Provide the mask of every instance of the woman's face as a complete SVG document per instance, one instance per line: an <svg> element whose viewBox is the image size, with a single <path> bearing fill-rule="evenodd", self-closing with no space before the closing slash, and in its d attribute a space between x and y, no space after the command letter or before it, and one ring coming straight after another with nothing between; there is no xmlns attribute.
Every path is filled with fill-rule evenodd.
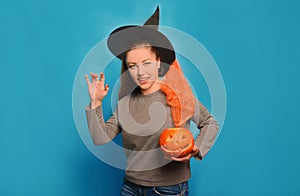
<svg viewBox="0 0 300 196"><path fill-rule="evenodd" d="M128 51L126 56L127 62L128 70L134 82L141 88L141 92L144 94L149 94L154 92L160 89L160 85L158 82L159 77L158 74L158 69L160 66L160 59L156 57L156 54L152 51L150 46L141 46L132 49Z"/></svg>

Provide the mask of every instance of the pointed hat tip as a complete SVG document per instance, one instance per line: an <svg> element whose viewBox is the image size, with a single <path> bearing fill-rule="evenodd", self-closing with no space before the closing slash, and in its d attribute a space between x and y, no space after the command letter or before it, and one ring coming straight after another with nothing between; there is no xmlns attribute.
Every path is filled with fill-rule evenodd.
<svg viewBox="0 0 300 196"><path fill-rule="evenodd" d="M159 7L158 5L155 11L152 15L144 24L145 25L151 25L158 26L159 24Z"/></svg>
<svg viewBox="0 0 300 196"><path fill-rule="evenodd" d="M158 19L159 18L159 14L160 10L158 4L156 8L156 9L153 15L157 15Z"/></svg>

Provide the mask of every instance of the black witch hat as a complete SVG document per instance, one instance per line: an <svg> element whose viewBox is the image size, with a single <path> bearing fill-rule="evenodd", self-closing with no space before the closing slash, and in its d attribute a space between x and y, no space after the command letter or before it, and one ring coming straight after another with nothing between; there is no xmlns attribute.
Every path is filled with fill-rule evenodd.
<svg viewBox="0 0 300 196"><path fill-rule="evenodd" d="M170 41L165 35L158 31L159 19L159 8L158 6L153 15L145 22L143 26L135 25L129 25L120 27L114 30L109 36L107 42L108 47L113 54L117 57L122 60L125 52L129 50L134 42L138 42L145 41L158 50L160 54L162 64L165 68L164 72L166 72L169 66L175 59L175 54L174 49Z"/></svg>

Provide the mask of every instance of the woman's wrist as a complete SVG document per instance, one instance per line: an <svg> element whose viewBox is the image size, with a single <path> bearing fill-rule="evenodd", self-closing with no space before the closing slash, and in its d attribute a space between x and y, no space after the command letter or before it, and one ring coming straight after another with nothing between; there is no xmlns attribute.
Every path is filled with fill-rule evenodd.
<svg viewBox="0 0 300 196"><path fill-rule="evenodd" d="M91 100L90 107L91 105L91 109L94 109L100 106L101 104L102 106L102 100Z"/></svg>

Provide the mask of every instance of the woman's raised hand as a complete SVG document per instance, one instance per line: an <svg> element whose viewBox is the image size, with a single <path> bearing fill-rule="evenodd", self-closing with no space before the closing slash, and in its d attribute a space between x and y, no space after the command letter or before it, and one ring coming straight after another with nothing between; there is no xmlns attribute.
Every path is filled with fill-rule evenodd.
<svg viewBox="0 0 300 196"><path fill-rule="evenodd" d="M107 94L109 90L109 88L108 84L105 84L105 77L103 72L100 73L100 78L99 80L98 74L92 73L90 73L92 80L92 82L91 83L86 73L85 77L88 87L88 91L92 105L91 103L92 110L93 109L101 104L103 99Z"/></svg>

